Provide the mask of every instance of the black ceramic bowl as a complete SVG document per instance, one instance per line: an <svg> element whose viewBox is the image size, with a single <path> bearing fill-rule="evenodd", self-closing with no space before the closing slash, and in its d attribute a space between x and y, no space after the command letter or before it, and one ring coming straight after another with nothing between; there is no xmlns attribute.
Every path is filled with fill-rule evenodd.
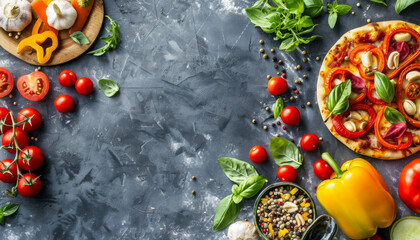
<svg viewBox="0 0 420 240"><path fill-rule="evenodd" d="M261 237L266 240L271 240L265 236L258 225L258 221L257 214L258 205L263 197L271 190L282 186L292 186L297 188L306 194L309 199L310 199L311 203L311 208L313 212L313 219L316 219L317 216L316 209L314 202L311 196L305 189L298 185L294 183L288 182L280 182L269 185L265 188L259 195L256 200L254 206L253 216L254 220L254 224L257 229L258 232Z"/></svg>

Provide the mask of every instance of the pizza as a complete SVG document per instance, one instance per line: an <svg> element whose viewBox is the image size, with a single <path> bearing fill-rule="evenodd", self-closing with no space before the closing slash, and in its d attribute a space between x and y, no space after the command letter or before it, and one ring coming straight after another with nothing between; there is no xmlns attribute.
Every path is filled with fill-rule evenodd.
<svg viewBox="0 0 420 240"><path fill-rule="evenodd" d="M411 155L420 150L420 26L402 21L386 21L369 24L352 30L346 33L337 41L324 58L319 74L317 86L317 95L318 103L322 117L327 127L334 136L353 151L366 156L387 160L400 159Z"/></svg>

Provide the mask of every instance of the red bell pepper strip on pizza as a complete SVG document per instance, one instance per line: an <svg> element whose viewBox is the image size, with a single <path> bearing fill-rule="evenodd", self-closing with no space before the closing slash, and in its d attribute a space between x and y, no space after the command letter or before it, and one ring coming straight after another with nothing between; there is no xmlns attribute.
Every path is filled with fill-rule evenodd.
<svg viewBox="0 0 420 240"><path fill-rule="evenodd" d="M82 5L79 4L80 0L72 0L72 5L75 9L77 13L77 17L76 21L73 26L69 31L69 34L73 34L74 32L81 31L85 25L94 4L94 0L84 0Z"/></svg>
<svg viewBox="0 0 420 240"><path fill-rule="evenodd" d="M351 106L345 113L338 115L333 118L333 124L334 128L337 132L339 134L344 137L351 139L354 139L359 138L366 134L374 125L376 117L376 113L374 109L370 106L366 104L358 104ZM369 118L368 123L364 129L360 131L356 132L349 131L343 124L343 118L348 116L349 115L351 111L356 111L358 110L363 110L368 112L368 116Z"/></svg>
<svg viewBox="0 0 420 240"><path fill-rule="evenodd" d="M370 71L370 72L369 76L363 67L363 65L359 53L364 52L371 52L377 59L377 67L376 71L379 72L383 72L385 68L385 57L382 51L378 48L372 45L368 44L364 45L362 45L355 48L350 52L349 59L352 64L358 67L359 71L359 73L363 79L370 80L368 81L373 81L374 79L374 73L375 71Z"/></svg>
<svg viewBox="0 0 420 240"><path fill-rule="evenodd" d="M388 103L379 98L377 98L373 95L373 91L375 91L374 84L373 82L369 82L368 86L367 95L368 98L372 103L380 105L388 105Z"/></svg>
<svg viewBox="0 0 420 240"><path fill-rule="evenodd" d="M403 94L405 94L405 90L403 88L403 82L408 72L415 70L420 71L420 63L413 63L402 71L400 75L397 83L396 94L398 108L399 110L407 121L408 122L412 125L416 127L420 128L420 121L412 118L405 111L403 105Z"/></svg>

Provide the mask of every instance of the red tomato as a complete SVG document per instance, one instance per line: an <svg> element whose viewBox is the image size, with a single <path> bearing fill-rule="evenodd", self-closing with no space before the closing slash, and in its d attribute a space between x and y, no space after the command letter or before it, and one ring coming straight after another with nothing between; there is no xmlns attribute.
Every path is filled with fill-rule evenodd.
<svg viewBox="0 0 420 240"><path fill-rule="evenodd" d="M13 78L11 74L8 70L4 68L0 68L0 98L8 95L12 90L14 86L14 82Z"/></svg>
<svg viewBox="0 0 420 240"><path fill-rule="evenodd" d="M74 85L76 82L77 78L75 73L69 70L65 70L61 72L59 76L59 82L62 86L66 87L70 87Z"/></svg>
<svg viewBox="0 0 420 240"><path fill-rule="evenodd" d="M405 166L402 170L399 179L398 191L400 199L406 204L406 206L414 212L420 214L420 158L412 161Z"/></svg>
<svg viewBox="0 0 420 240"><path fill-rule="evenodd" d="M375 234L374 236L367 239L365 240L382 240L382 239L379 235Z"/></svg>
<svg viewBox="0 0 420 240"><path fill-rule="evenodd" d="M37 195L41 190L42 188L42 184L40 178L36 175L32 173L26 173L19 179L18 186L18 190L21 195L25 197L33 197Z"/></svg>
<svg viewBox="0 0 420 240"><path fill-rule="evenodd" d="M282 165L284 166L280 166L277 171L277 177L282 181L290 182L294 182L296 180L297 176L297 172L295 168L289 165Z"/></svg>
<svg viewBox="0 0 420 240"><path fill-rule="evenodd" d="M279 95L283 94L287 91L288 87L287 81L280 77L273 77L269 80L268 85L268 91L273 95Z"/></svg>
<svg viewBox="0 0 420 240"><path fill-rule="evenodd" d="M67 95L61 95L55 99L54 104L58 112L59 111L61 113L68 113L72 111L74 107L75 104L73 99L71 96Z"/></svg>
<svg viewBox="0 0 420 240"><path fill-rule="evenodd" d="M44 161L44 157L43 153L41 149L35 146L29 146L25 148L19 153L19 159L18 161L19 167L27 171L33 171L37 169L42 165Z"/></svg>
<svg viewBox="0 0 420 240"><path fill-rule="evenodd" d="M288 125L296 125L299 123L300 119L300 114L299 110L296 107L290 106L284 108L281 114L281 118L284 123Z"/></svg>
<svg viewBox="0 0 420 240"><path fill-rule="evenodd" d="M264 162L267 158L267 153L263 146L257 145L250 150L249 155L250 158L253 162L258 163Z"/></svg>
<svg viewBox="0 0 420 240"><path fill-rule="evenodd" d="M314 134L312 133L308 133L303 136L300 142L301 148L305 151L309 152L315 150L318 146L319 142L319 138Z"/></svg>
<svg viewBox="0 0 420 240"><path fill-rule="evenodd" d="M30 124L29 122L24 125L25 124L20 124L19 127L23 129L21 130L28 131L33 131L37 129L41 126L42 122L42 117L41 115L36 109L32 108L23 108L19 113L17 117L17 122L21 122L21 121L25 120L25 116L28 117L32 117Z"/></svg>
<svg viewBox="0 0 420 240"><path fill-rule="evenodd" d="M45 97L48 92L49 88L49 81L46 75L39 71L37 71L30 74L21 76L18 80L17 83L17 87L22 96L29 100L34 101L39 101Z"/></svg>
<svg viewBox="0 0 420 240"><path fill-rule="evenodd" d="M16 150L14 146L15 142L13 139L13 129L9 129L3 136L2 141L2 145L10 146L8 145L11 144L12 146L12 148L6 150L10 153L16 153ZM21 129L17 127L16 130L16 137L19 148L25 148L29 143L29 138L26 132L25 132Z"/></svg>
<svg viewBox="0 0 420 240"><path fill-rule="evenodd" d="M0 119L4 121L4 123L9 124L7 125L12 125L12 120L8 109L1 107L0 108ZM0 130L1 130L1 134L7 132L8 130L12 128L13 127L5 126L3 125Z"/></svg>
<svg viewBox="0 0 420 240"><path fill-rule="evenodd" d="M80 95L88 95L92 92L94 87L92 81L88 78L84 77L77 79L75 87L77 91Z"/></svg>
<svg viewBox="0 0 420 240"><path fill-rule="evenodd" d="M334 172L332 168L326 161L322 160L317 160L314 165L313 168L313 170L316 176L322 180L330 178L330 177L332 174Z"/></svg>
<svg viewBox="0 0 420 240"><path fill-rule="evenodd" d="M0 181L7 183L15 183L17 179L17 168L16 163L13 163L12 165L13 160L11 159L4 159L4 160L0 162L0 169L3 170L9 167L9 172L1 173L0 171Z"/></svg>

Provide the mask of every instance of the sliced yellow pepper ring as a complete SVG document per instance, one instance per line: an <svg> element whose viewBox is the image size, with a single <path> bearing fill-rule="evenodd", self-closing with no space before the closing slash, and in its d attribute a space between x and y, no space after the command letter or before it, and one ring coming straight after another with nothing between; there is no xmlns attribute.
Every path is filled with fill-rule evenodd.
<svg viewBox="0 0 420 240"><path fill-rule="evenodd" d="M49 61L51 57L53 52L57 49L58 45L58 39L54 32L50 31L47 31L42 33L33 35L29 37L22 40L18 45L17 53L20 54L24 48L29 47L33 48L37 53L38 62L41 64L45 64ZM52 45L49 47L47 47L44 55L44 49L41 45L48 39L52 39Z"/></svg>
<svg viewBox="0 0 420 240"><path fill-rule="evenodd" d="M43 22L40 18L38 18L33 27L32 31L32 35L34 35L39 34L39 31Z"/></svg>

